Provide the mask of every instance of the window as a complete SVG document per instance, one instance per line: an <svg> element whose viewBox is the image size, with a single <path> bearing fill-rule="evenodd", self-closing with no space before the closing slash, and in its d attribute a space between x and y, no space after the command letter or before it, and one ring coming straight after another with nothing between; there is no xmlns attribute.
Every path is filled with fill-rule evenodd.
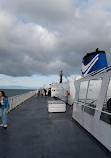
<svg viewBox="0 0 111 158"><path fill-rule="evenodd" d="M78 104L78 108L80 108L83 112L84 108L84 107L86 99L88 86L89 81L83 81L85 82L81 82L80 87L79 96L79 100L77 100L81 103Z"/></svg>
<svg viewBox="0 0 111 158"><path fill-rule="evenodd" d="M100 119L105 122L111 125L111 77L110 79L107 92L104 102L102 111L103 111L101 114ZM106 113L105 114L105 112L106 112Z"/></svg>
<svg viewBox="0 0 111 158"><path fill-rule="evenodd" d="M89 81L83 81L85 82L81 82L80 86L79 97L79 102L84 103L85 103L86 98L87 94L88 85Z"/></svg>
<svg viewBox="0 0 111 158"><path fill-rule="evenodd" d="M88 81L81 82L80 86L79 97L78 101L79 103L78 102L79 107L79 109L81 104L81 109L86 112L89 113L89 114L94 116L95 112L95 109L92 108L96 108L96 106L98 98L100 91L102 80L101 78L97 79L96 79Z"/></svg>
<svg viewBox="0 0 111 158"><path fill-rule="evenodd" d="M94 116L95 112L96 111L92 108L96 108L96 106L98 99L100 91L102 80L101 78L99 79L90 80L89 83L88 91L86 99L86 105L90 107L86 107L85 106L84 111Z"/></svg>

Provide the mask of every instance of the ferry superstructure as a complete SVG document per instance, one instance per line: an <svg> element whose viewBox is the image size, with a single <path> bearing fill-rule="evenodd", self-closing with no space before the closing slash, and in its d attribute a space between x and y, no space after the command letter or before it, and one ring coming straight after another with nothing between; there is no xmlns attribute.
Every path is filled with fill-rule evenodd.
<svg viewBox="0 0 111 158"><path fill-rule="evenodd" d="M88 76L75 81L74 83L76 91L75 98L75 104L74 104L72 117L83 127L90 133L108 149L111 151L111 135L110 137L111 131L111 67L109 67L107 68L100 72L100 71L93 73L92 74Z"/></svg>
<svg viewBox="0 0 111 158"><path fill-rule="evenodd" d="M75 120L83 127L100 142L110 151L111 151L111 135L110 137L111 131L111 66L107 68L107 64L106 55L104 51L98 51L98 48L97 51L86 55L83 59L82 68L82 76L68 81L63 83L60 83L52 88L52 97L54 96L64 101L73 106L73 110L72 117Z"/></svg>

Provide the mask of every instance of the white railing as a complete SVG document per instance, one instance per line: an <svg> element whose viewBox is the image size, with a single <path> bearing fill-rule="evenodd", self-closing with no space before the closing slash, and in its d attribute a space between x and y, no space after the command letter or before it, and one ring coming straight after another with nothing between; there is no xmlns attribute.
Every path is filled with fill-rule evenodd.
<svg viewBox="0 0 111 158"><path fill-rule="evenodd" d="M111 113L101 110L100 110L97 108L92 107L87 105L84 103L79 102L75 101L75 103L79 104L80 106L84 105L82 106L87 107L90 109L92 109L98 111L102 113L104 113L110 116L111 116Z"/></svg>
<svg viewBox="0 0 111 158"><path fill-rule="evenodd" d="M23 103L28 99L35 95L35 91L28 91L30 92L19 95L13 96L8 98L9 103L10 107L9 111L10 110L11 110L15 108L19 105ZM1 109L0 111L0 118L1 116Z"/></svg>

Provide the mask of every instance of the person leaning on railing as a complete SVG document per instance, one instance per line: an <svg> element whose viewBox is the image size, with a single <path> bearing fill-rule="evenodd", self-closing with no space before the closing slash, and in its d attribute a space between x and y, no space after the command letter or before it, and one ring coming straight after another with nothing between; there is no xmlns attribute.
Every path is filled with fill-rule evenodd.
<svg viewBox="0 0 111 158"><path fill-rule="evenodd" d="M7 116L9 108L9 104L8 99L4 92L5 91L0 91L0 105L2 116L1 115L2 119L2 124L0 126L6 128L7 128Z"/></svg>

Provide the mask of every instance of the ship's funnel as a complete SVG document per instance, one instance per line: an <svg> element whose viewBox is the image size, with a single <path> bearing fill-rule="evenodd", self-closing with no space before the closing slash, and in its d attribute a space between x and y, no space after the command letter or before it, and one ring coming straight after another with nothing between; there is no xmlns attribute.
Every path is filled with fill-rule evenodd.
<svg viewBox="0 0 111 158"><path fill-rule="evenodd" d="M84 57L82 63L82 67L81 72L82 70L82 75L86 75L94 71L104 68L108 66L107 61L106 55L105 51L100 51L99 52L98 47L95 52L89 53L85 56Z"/></svg>

